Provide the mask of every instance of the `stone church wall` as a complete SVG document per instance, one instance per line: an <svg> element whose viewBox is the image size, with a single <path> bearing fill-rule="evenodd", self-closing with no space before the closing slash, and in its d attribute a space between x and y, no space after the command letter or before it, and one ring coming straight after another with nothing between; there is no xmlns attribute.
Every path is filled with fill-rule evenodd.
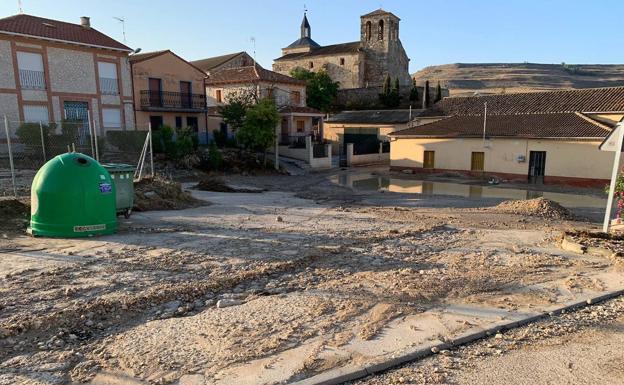
<svg viewBox="0 0 624 385"><path fill-rule="evenodd" d="M339 82L341 88L356 88L364 85L359 83L361 68L361 54L347 53L349 54L338 54L334 56L320 56L303 58L298 60L281 61L273 63L273 70L283 74L289 75L292 70L298 67L316 72L320 70L325 70L332 79ZM310 62L313 62L313 68L310 68ZM344 59L344 64L341 64L341 59Z"/></svg>

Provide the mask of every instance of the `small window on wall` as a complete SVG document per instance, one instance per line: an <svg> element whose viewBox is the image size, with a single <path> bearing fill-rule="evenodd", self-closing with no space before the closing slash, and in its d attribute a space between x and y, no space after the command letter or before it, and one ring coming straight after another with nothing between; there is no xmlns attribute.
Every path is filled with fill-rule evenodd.
<svg viewBox="0 0 624 385"><path fill-rule="evenodd" d="M182 117L180 116L176 116L175 119L175 127L178 128L182 128Z"/></svg>
<svg viewBox="0 0 624 385"><path fill-rule="evenodd" d="M291 93L292 103L292 104L297 105L299 105L301 102L301 93L298 91L294 91Z"/></svg>
<svg viewBox="0 0 624 385"><path fill-rule="evenodd" d="M24 115L24 122L42 122L46 124L48 123L49 119L47 106L32 106L26 105L23 107Z"/></svg>
<svg viewBox="0 0 624 385"><path fill-rule="evenodd" d="M436 168L435 167L435 152L433 151L424 151L423 166L423 168L430 169Z"/></svg>
<svg viewBox="0 0 624 385"><path fill-rule="evenodd" d="M222 103L223 99L222 98L222 90L216 90L215 95L215 96L217 103Z"/></svg>
<svg viewBox="0 0 624 385"><path fill-rule="evenodd" d="M305 121L301 120L298 120L297 123L297 132L304 132L305 128Z"/></svg>
<svg viewBox="0 0 624 385"><path fill-rule="evenodd" d="M314 64L311 60L309 63L309 68L312 69L314 68Z"/></svg>
<svg viewBox="0 0 624 385"><path fill-rule="evenodd" d="M340 65L343 66L345 65L345 60L344 58L340 58Z"/></svg>
<svg viewBox="0 0 624 385"><path fill-rule="evenodd" d="M104 128L110 128L117 129L121 128L121 113L120 109L108 108L103 108L102 111L103 120L103 124Z"/></svg>

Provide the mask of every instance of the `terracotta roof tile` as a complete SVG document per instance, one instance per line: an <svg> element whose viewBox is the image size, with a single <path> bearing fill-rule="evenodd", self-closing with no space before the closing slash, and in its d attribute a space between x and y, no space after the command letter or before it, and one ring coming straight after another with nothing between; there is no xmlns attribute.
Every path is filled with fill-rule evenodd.
<svg viewBox="0 0 624 385"><path fill-rule="evenodd" d="M202 70L207 72L235 58L240 55L245 54L245 51L238 52L214 57L213 57L192 61L190 62L197 67L202 69Z"/></svg>
<svg viewBox="0 0 624 385"><path fill-rule="evenodd" d="M92 27L86 28L78 24L74 24L56 20L42 18L30 15L20 14L0 19L0 33L18 34L30 36L38 38L65 41L79 44L126 51L132 51L129 47L96 30Z"/></svg>
<svg viewBox="0 0 624 385"><path fill-rule="evenodd" d="M484 103L487 102L488 115L505 114L548 113L575 112L607 112L624 111L624 87L601 88L551 91L496 95L461 97L448 97L435 104L425 115L430 116L473 115L483 114Z"/></svg>
<svg viewBox="0 0 624 385"><path fill-rule="evenodd" d="M580 113L548 113L546 114L538 114L488 115L486 127L486 137L544 138L605 138L611 131L608 127L587 117ZM442 138L483 137L483 116L475 115L457 115L434 122L398 131L390 135L398 137L431 137Z"/></svg>
<svg viewBox="0 0 624 385"><path fill-rule="evenodd" d="M259 67L248 66L250 67L243 67L226 69L220 70L211 75L206 81L207 85L233 84L242 83L250 83L260 81L264 81L272 83L284 83L306 85L305 81L295 79L291 77Z"/></svg>
<svg viewBox="0 0 624 385"><path fill-rule="evenodd" d="M362 124L395 124L408 123L410 115L410 110L406 109L401 110L371 110L349 111L345 111L335 114L325 121L329 123ZM413 117L417 116L420 110L413 110L411 113Z"/></svg>
<svg viewBox="0 0 624 385"><path fill-rule="evenodd" d="M315 114L323 114L322 112L318 110L311 107L303 106L283 106L277 109L281 113L294 113Z"/></svg>

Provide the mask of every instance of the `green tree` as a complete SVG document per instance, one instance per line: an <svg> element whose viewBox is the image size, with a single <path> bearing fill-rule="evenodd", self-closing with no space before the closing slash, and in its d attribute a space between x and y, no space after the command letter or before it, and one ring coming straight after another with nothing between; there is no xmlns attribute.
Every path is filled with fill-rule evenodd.
<svg viewBox="0 0 624 385"><path fill-rule="evenodd" d="M256 96L254 92L246 90L232 93L227 96L225 104L218 107L218 111L227 125L231 127L233 131L236 131L242 127L248 108L256 102Z"/></svg>
<svg viewBox="0 0 624 385"><path fill-rule="evenodd" d="M323 70L316 72L309 71L303 68L297 67L291 71L291 76L296 79L306 81L306 105L324 112L329 112L336 98L339 87L339 82L334 82L327 73L327 72Z"/></svg>
<svg viewBox="0 0 624 385"><path fill-rule="evenodd" d="M398 76L395 80L393 86L391 79L389 75L387 75L384 81L382 92L379 97L381 104L388 108L395 108L399 106L401 97L400 96L400 88Z"/></svg>
<svg viewBox="0 0 624 385"><path fill-rule="evenodd" d="M417 102L419 99L419 94L418 89L416 83L416 79L414 78L412 82L412 89L411 87L409 98L410 102Z"/></svg>
<svg viewBox="0 0 624 385"><path fill-rule="evenodd" d="M441 100L442 100L442 90L441 85L439 80L437 83L436 89L436 93L434 101L434 103L436 103Z"/></svg>
<svg viewBox="0 0 624 385"><path fill-rule="evenodd" d="M382 94L387 96L388 95L390 94L391 90L391 79L389 75L387 74L384 80L382 91Z"/></svg>
<svg viewBox="0 0 624 385"><path fill-rule="evenodd" d="M430 105L430 94L429 83L428 79L425 83L423 94L423 103L422 108L425 109L429 107Z"/></svg>
<svg viewBox="0 0 624 385"><path fill-rule="evenodd" d="M255 105L248 108L244 122L237 135L239 143L245 148L252 151L263 151L265 166L267 161L266 151L274 142L275 138L276 128L281 119L274 102L270 99L266 98L261 100Z"/></svg>

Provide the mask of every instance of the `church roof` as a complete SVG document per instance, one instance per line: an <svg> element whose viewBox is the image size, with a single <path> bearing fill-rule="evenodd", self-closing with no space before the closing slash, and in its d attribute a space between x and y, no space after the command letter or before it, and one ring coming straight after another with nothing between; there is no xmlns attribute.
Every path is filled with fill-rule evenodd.
<svg viewBox="0 0 624 385"><path fill-rule="evenodd" d="M303 47L310 47L317 48L321 47L320 45L310 38L308 37L302 37L294 42L287 46L286 49L290 48Z"/></svg>
<svg viewBox="0 0 624 385"><path fill-rule="evenodd" d="M275 59L275 61L279 61L296 59L320 56L325 56L339 54L357 53L359 51L361 42L357 41L353 42L324 46L320 47L308 52L304 52L294 53L287 54L279 58Z"/></svg>
<svg viewBox="0 0 624 385"><path fill-rule="evenodd" d="M362 18L367 17L385 15L391 15L400 20L397 16L390 12L383 10L381 8L367 14L361 16Z"/></svg>

